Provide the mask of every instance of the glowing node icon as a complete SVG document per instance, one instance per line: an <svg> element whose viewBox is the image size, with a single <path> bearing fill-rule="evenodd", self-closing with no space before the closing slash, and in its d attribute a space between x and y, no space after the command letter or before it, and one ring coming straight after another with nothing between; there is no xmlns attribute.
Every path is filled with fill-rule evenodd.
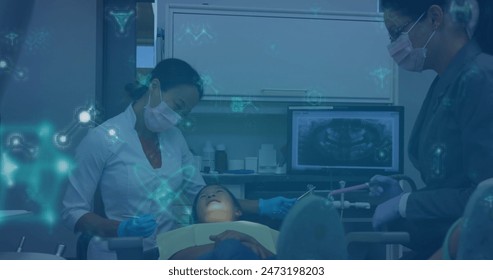
<svg viewBox="0 0 493 280"><path fill-rule="evenodd" d="M311 7L310 10L313 15L319 15L320 11L321 13L322 8L320 7Z"/></svg>
<svg viewBox="0 0 493 280"><path fill-rule="evenodd" d="M15 138L11 140L12 146L19 146L21 142L20 143L20 139L16 137L17 138Z"/></svg>
<svg viewBox="0 0 493 280"><path fill-rule="evenodd" d="M50 137L51 129L50 125L46 124L44 124L40 126L38 132L39 137Z"/></svg>
<svg viewBox="0 0 493 280"><path fill-rule="evenodd" d="M79 122L85 124L89 122L90 120L91 122L91 116L89 112L87 111L81 111L79 114Z"/></svg>
<svg viewBox="0 0 493 280"><path fill-rule="evenodd" d="M137 73L137 81L139 85L144 86L148 86L150 82L151 78L151 74L145 74Z"/></svg>
<svg viewBox="0 0 493 280"><path fill-rule="evenodd" d="M0 74L6 73L10 73L12 69L11 70L11 65L10 60L6 57L4 57L0 56Z"/></svg>
<svg viewBox="0 0 493 280"><path fill-rule="evenodd" d="M22 158L30 160L34 159L37 155L38 151L37 147L29 143L25 140L23 135L16 133L14 133L7 138L6 145L7 149L13 154L17 155L21 155Z"/></svg>
<svg viewBox="0 0 493 280"><path fill-rule="evenodd" d="M24 81L28 79L28 71L26 69L22 68L16 68L12 73L13 76L15 80L20 81Z"/></svg>
<svg viewBox="0 0 493 280"><path fill-rule="evenodd" d="M0 176L1 174L3 178L4 177L6 182L9 187L13 186L14 182L13 178L14 174L14 172L20 167L14 163L7 155L8 154L4 153L2 154L2 158L1 160L2 164L0 168Z"/></svg>
<svg viewBox="0 0 493 280"><path fill-rule="evenodd" d="M189 128L190 127L193 125L191 121L190 120L186 120L184 123L184 126Z"/></svg>
<svg viewBox="0 0 493 280"><path fill-rule="evenodd" d="M384 68L378 68L371 72L370 75L374 77L376 83L383 89L385 86L387 81L387 77L391 74L392 71L390 69Z"/></svg>
<svg viewBox="0 0 493 280"><path fill-rule="evenodd" d="M107 136L110 138L108 139L110 143L116 143L119 139L118 133L116 129L114 128L109 128L107 131Z"/></svg>
<svg viewBox="0 0 493 280"><path fill-rule="evenodd" d="M322 95L323 94L318 91L314 90L308 92L305 97L305 102L313 106L317 106L321 104L323 99Z"/></svg>
<svg viewBox="0 0 493 280"><path fill-rule="evenodd" d="M219 93L219 89L215 87L212 77L209 75L201 75L201 80L204 86L204 88L208 88L209 89L212 91L214 95L218 95Z"/></svg>
<svg viewBox="0 0 493 280"><path fill-rule="evenodd" d="M436 154L438 156L442 154L442 148L441 147L437 147L435 150L434 154L435 152L435 156Z"/></svg>
<svg viewBox="0 0 493 280"><path fill-rule="evenodd" d="M375 160L379 162L388 161L391 154L390 152L389 152L385 149L378 149L377 152Z"/></svg>
<svg viewBox="0 0 493 280"><path fill-rule="evenodd" d="M8 64L6 60L0 60L0 69L6 69L8 66Z"/></svg>
<svg viewBox="0 0 493 280"><path fill-rule="evenodd" d="M68 146L69 145L69 141L67 136L63 134L55 134L54 139L55 144L59 147L63 148Z"/></svg>
<svg viewBox="0 0 493 280"><path fill-rule="evenodd" d="M134 14L135 13L133 10L127 11L115 11L111 10L113 11L109 11L109 15L111 15L112 16L119 27L119 33L122 34L126 33L126 27L131 18Z"/></svg>
<svg viewBox="0 0 493 280"><path fill-rule="evenodd" d="M9 189L22 191L29 203L36 207L36 214L34 218L39 219L46 224L52 225L57 218L56 212L58 208L60 194L67 179L67 174L70 170L72 163L70 157L66 156L59 152L53 144L53 129L51 123L45 122L38 125L3 125L0 128L1 145L0 162L0 207L4 208L8 202L8 193Z"/></svg>
<svg viewBox="0 0 493 280"><path fill-rule="evenodd" d="M86 108L80 108L76 110L75 117L78 123L78 125L85 126L89 126L95 124L95 120L99 112L95 109L93 105L91 105Z"/></svg>
<svg viewBox="0 0 493 280"><path fill-rule="evenodd" d="M258 109L253 103L251 100L247 100L241 97L232 97L231 100L231 111L237 113L243 113L247 107L252 107L256 110L258 111Z"/></svg>
<svg viewBox="0 0 493 280"><path fill-rule="evenodd" d="M91 105L86 108L80 108L76 110L75 114L74 119L68 128L55 134L53 139L56 146L63 149L68 147L71 143L70 139L76 132L80 127L87 127L92 125L96 123L95 120L98 113L94 107Z"/></svg>
<svg viewBox="0 0 493 280"><path fill-rule="evenodd" d="M449 9L450 13L456 22L467 22L472 18L473 10L473 6L470 1L461 1L454 0L451 4Z"/></svg>
<svg viewBox="0 0 493 280"><path fill-rule="evenodd" d="M11 32L7 34L4 36L8 41L9 39L11 46L15 46L14 45L17 37L18 39L19 35L13 32Z"/></svg>
<svg viewBox="0 0 493 280"><path fill-rule="evenodd" d="M213 39L214 37L208 26L203 24L197 24L195 25L191 25L183 26L182 25L180 33L182 33L178 36L177 41L186 41L191 44L194 45L199 45L203 43L205 43Z"/></svg>
<svg viewBox="0 0 493 280"><path fill-rule="evenodd" d="M116 144L122 142L122 140L119 136L120 134L118 128L114 127L104 127L105 131L105 138L108 144Z"/></svg>
<svg viewBox="0 0 493 280"><path fill-rule="evenodd" d="M212 78L208 75L203 75L202 74L201 79L204 85L206 85L206 86L211 84L213 83Z"/></svg>
<svg viewBox="0 0 493 280"><path fill-rule="evenodd" d="M42 216L41 217L43 221L50 225L54 225L57 219L57 215L51 211L47 211L49 212L44 212Z"/></svg>
<svg viewBox="0 0 493 280"><path fill-rule="evenodd" d="M66 143L68 140L66 135L59 135L59 138L58 139L60 143Z"/></svg>
<svg viewBox="0 0 493 280"><path fill-rule="evenodd" d="M56 164L56 170L60 173L67 173L70 167L69 162L65 160L59 160Z"/></svg>
<svg viewBox="0 0 493 280"><path fill-rule="evenodd" d="M182 120L179 124L178 127L181 129L179 130L190 132L190 131L194 131L196 127L196 121L193 117L189 116L188 116Z"/></svg>
<svg viewBox="0 0 493 280"><path fill-rule="evenodd" d="M203 36L205 36L209 38L210 39L212 39L212 36L208 33L204 27L203 27L199 29L201 30L199 31L192 31L192 29L191 28L187 28L185 33L193 38L193 40L197 41Z"/></svg>

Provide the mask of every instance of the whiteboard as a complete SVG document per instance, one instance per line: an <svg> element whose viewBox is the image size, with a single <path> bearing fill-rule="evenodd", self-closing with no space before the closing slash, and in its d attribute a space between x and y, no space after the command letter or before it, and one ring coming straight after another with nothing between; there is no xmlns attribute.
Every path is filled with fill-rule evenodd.
<svg viewBox="0 0 493 280"><path fill-rule="evenodd" d="M313 14L301 11L247 10L201 6L174 6L170 5L167 12L165 56L183 59L195 67L203 77L206 97L210 99L221 99L235 97L244 97L268 100L301 100L349 102L369 102L392 103L396 87L396 71L394 63L387 51L388 37L381 14Z"/></svg>

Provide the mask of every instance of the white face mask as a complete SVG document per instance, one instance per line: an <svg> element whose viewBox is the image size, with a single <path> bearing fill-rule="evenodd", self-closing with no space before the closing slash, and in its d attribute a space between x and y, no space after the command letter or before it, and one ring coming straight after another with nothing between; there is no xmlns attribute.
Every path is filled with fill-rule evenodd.
<svg viewBox="0 0 493 280"><path fill-rule="evenodd" d="M412 43L409 38L409 33L420 20L424 15L423 13L407 32L403 32L397 39L397 40L388 45L388 49L389 53L393 58L396 63L401 67L406 70L415 72L419 72L423 71L424 65L426 58L427 54L427 50L426 48L428 44L433 37L436 31L432 33L425 44L423 48L413 48Z"/></svg>
<svg viewBox="0 0 493 280"><path fill-rule="evenodd" d="M155 132L162 132L174 126L181 120L181 116L169 107L162 99L162 95L160 93L161 102L157 106L153 107L150 106L150 93L148 103L144 108L144 121L146 126L150 131Z"/></svg>

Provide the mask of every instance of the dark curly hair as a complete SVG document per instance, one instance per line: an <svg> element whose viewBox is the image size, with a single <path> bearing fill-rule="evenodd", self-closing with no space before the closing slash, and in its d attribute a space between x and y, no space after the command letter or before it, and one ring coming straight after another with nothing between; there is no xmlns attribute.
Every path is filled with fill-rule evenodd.
<svg viewBox="0 0 493 280"><path fill-rule="evenodd" d="M199 93L199 98L201 99L203 95L203 84L200 76L197 71L184 61L176 58L168 58L170 59L165 59L158 63L154 69L152 70L150 80L157 78L159 80L162 90L165 91L181 85L191 85L196 87ZM134 101L139 99L148 91L148 86L137 83L130 83L125 86L125 89Z"/></svg>

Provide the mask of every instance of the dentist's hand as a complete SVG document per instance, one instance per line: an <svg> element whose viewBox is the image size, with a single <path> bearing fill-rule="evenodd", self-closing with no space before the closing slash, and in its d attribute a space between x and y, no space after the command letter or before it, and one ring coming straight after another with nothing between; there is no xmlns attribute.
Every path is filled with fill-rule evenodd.
<svg viewBox="0 0 493 280"><path fill-rule="evenodd" d="M279 196L269 199L259 199L259 214L263 216L267 216L273 219L281 219L285 217L285 216L294 204L296 202L296 198L287 198Z"/></svg>
<svg viewBox="0 0 493 280"><path fill-rule="evenodd" d="M399 206L401 198L403 194L394 197L378 205L375 211L372 219L372 223L373 229L379 231L384 229L387 224L396 220L402 217L399 211Z"/></svg>
<svg viewBox="0 0 493 280"><path fill-rule="evenodd" d="M376 175L371 178L369 182L370 196L380 196L384 199L387 200L399 195L402 194L403 191L398 181L390 177L380 175Z"/></svg>
<svg viewBox="0 0 493 280"><path fill-rule="evenodd" d="M151 214L147 214L140 217L131 219L125 220L120 223L118 227L117 232L118 237L147 237L151 236L156 229L157 226L155 218Z"/></svg>

